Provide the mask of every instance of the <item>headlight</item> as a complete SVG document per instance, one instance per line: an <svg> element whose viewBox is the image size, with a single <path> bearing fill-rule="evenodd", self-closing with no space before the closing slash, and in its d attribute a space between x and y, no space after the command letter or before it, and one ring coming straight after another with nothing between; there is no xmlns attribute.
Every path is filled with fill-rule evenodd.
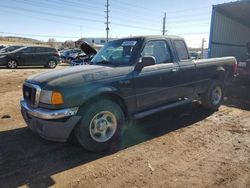
<svg viewBox="0 0 250 188"><path fill-rule="evenodd" d="M5 55L0 55L0 58L5 58L7 56Z"/></svg>
<svg viewBox="0 0 250 188"><path fill-rule="evenodd" d="M40 96L40 102L43 103L47 104L51 104L51 101L52 91L42 90Z"/></svg>
<svg viewBox="0 0 250 188"><path fill-rule="evenodd" d="M48 104L59 105L64 103L63 96L60 92L56 91L52 91L42 90L40 96L40 102L43 103Z"/></svg>

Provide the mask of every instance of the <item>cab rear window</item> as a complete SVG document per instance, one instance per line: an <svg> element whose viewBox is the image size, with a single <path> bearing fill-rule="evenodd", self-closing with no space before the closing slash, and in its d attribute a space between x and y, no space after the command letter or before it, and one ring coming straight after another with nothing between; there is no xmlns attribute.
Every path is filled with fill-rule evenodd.
<svg viewBox="0 0 250 188"><path fill-rule="evenodd" d="M179 58L180 62L181 61L189 59L189 56L187 48L184 42L185 41L180 40L176 40L175 39L174 44L176 48L177 54Z"/></svg>

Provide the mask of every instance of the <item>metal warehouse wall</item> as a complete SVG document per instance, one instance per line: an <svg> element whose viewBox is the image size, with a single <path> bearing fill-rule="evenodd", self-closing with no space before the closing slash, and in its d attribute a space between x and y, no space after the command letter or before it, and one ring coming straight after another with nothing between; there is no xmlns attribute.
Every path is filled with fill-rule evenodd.
<svg viewBox="0 0 250 188"><path fill-rule="evenodd" d="M210 48L209 57L235 56L236 57L238 61L245 61L247 57L247 53L246 44L248 42L250 42L250 27L248 27L239 23L220 13L214 9L213 12L211 25L210 38ZM245 18L248 19L250 18Z"/></svg>

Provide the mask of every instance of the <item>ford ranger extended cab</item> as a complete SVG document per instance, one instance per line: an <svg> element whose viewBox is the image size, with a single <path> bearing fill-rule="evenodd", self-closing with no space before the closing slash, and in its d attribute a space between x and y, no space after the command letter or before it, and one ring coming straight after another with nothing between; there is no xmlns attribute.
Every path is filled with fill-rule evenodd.
<svg viewBox="0 0 250 188"><path fill-rule="evenodd" d="M236 67L236 61L234 57L230 57L199 60L193 61L188 52L184 39L176 36L145 36L120 39L109 42L99 51L91 61L90 65L86 65L57 70L35 75L27 79L23 85L23 99L21 99L21 110L23 117L30 129L37 133L42 137L49 140L60 141L66 141L72 133L75 135L78 141L85 149L96 152L107 150L114 148L118 144L121 137L121 130L125 123L127 117L141 118L160 111L188 103L197 100L201 101L202 105L209 110L217 110L221 104L223 100L225 82L233 77Z"/></svg>

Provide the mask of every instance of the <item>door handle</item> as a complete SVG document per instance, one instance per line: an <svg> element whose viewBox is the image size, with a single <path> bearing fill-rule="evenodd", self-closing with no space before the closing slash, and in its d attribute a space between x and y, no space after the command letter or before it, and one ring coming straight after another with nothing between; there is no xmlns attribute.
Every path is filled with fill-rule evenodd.
<svg viewBox="0 0 250 188"><path fill-rule="evenodd" d="M125 85L123 84L127 85L125 84L130 84L130 80L122 80L120 81L119 82L119 83Z"/></svg>
<svg viewBox="0 0 250 188"><path fill-rule="evenodd" d="M170 71L174 73L178 71L178 69L176 68L174 68Z"/></svg>

